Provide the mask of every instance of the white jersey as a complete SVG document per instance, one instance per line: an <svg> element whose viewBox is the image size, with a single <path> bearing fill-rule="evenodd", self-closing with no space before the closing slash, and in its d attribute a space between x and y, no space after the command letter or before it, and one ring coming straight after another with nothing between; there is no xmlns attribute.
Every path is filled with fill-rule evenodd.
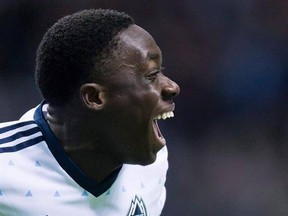
<svg viewBox="0 0 288 216"><path fill-rule="evenodd" d="M31 111L18 121L4 123L0 124L0 216L64 216L69 215L82 216L147 216L145 215L154 216L160 215L163 208L166 196L166 190L164 185L166 180L166 174L168 167L166 146L158 152L157 159L152 165L145 166L133 165L124 165L119 169L110 175L103 183L99 184L94 181L84 174L66 154L47 124L43 114L43 103L35 109Z"/></svg>

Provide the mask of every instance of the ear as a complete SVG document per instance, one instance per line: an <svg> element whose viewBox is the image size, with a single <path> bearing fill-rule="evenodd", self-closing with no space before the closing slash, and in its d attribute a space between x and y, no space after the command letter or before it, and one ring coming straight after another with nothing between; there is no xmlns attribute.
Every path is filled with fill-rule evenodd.
<svg viewBox="0 0 288 216"><path fill-rule="evenodd" d="M100 85L95 83L84 83L80 88L80 97L83 103L87 108L95 110L99 110L103 109L106 103L106 95L104 89L105 88Z"/></svg>

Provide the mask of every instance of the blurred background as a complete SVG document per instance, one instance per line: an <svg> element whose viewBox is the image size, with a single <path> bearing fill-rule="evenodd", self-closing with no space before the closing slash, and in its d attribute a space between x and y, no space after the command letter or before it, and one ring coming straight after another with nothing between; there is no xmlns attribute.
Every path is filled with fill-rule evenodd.
<svg viewBox="0 0 288 216"><path fill-rule="evenodd" d="M0 121L8 121L17 119L26 111L40 102L41 97L35 85L33 76L36 49L43 35L52 24L65 15L87 8L111 8L127 12L135 19L136 23L152 34L162 50L164 58L165 73L178 83L181 88L181 93L176 100L175 118L160 123L168 144L170 164L167 182L168 193L163 215L170 216L181 215L186 216L223 216L267 216L288 215L288 150L287 143L288 127L287 123L288 93L288 64L287 60L288 48L288 1L284 0L120 0L48 0L44 1L26 0L0 0Z"/></svg>

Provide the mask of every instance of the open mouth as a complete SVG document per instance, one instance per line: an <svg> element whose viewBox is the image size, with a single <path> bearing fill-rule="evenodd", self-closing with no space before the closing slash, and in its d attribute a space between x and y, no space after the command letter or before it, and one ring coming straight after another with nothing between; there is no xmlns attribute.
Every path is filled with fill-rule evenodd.
<svg viewBox="0 0 288 216"><path fill-rule="evenodd" d="M156 136L159 140L162 145L165 145L166 143L166 141L162 134L158 125L157 120L164 120L168 118L174 117L174 115L173 111L168 111L170 112L166 112L158 115L153 119L153 128Z"/></svg>

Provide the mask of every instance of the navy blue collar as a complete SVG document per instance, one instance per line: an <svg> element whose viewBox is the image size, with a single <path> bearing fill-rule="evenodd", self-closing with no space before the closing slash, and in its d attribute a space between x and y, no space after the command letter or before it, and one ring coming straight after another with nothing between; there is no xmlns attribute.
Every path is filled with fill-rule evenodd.
<svg viewBox="0 0 288 216"><path fill-rule="evenodd" d="M121 167L113 172L113 173L102 182L98 183L94 180L85 174L72 160L66 153L59 142L57 138L53 133L45 119L42 110L43 105L47 102L43 101L37 108L34 114L34 119L36 123L39 127L50 150L53 155L60 165L68 174L71 178L83 188L94 195L94 196L98 196L102 194L109 189L116 179L121 169Z"/></svg>

